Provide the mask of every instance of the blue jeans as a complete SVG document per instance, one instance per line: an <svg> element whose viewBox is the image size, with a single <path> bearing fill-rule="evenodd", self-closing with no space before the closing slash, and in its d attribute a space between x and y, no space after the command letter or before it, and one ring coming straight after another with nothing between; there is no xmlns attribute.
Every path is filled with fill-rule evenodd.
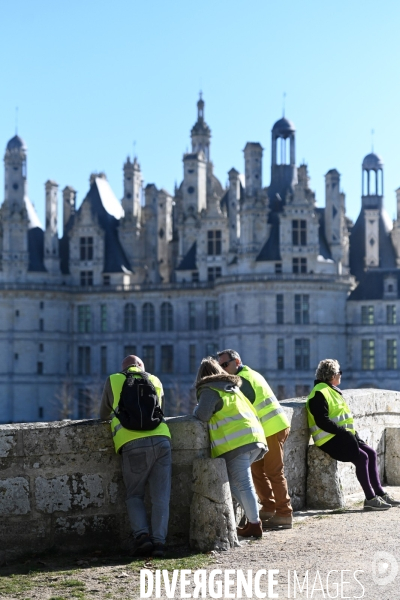
<svg viewBox="0 0 400 600"><path fill-rule="evenodd" d="M122 471L127 494L126 504L132 531L135 537L145 533L149 534L149 529L144 501L146 483L148 483L152 508L151 515L152 537L153 541L159 543L165 543L168 528L171 481L171 447L169 439L161 436L153 436L129 442L122 447Z"/></svg>
<svg viewBox="0 0 400 600"><path fill-rule="evenodd" d="M260 448L255 448L254 450L248 451L235 457L231 460L226 462L228 477L232 494L242 507L248 520L253 523L258 522L259 516L257 500L250 467L253 462L260 454Z"/></svg>

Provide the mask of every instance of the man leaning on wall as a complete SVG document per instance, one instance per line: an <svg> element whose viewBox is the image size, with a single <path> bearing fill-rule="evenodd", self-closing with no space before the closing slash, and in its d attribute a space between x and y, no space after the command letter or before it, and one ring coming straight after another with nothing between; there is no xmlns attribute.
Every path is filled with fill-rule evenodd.
<svg viewBox="0 0 400 600"><path fill-rule="evenodd" d="M104 420L111 418L111 430L116 452L121 454L123 479L126 487L126 502L132 533L131 552L132 556L141 555L164 556L166 548L165 544L168 525L171 482L171 449L169 429L158 406L161 408L164 399L162 384L156 376L146 373L144 363L138 356L130 355L122 361L122 373L111 374L107 379L103 391L99 417ZM120 412L122 397L125 382L133 388L138 386L138 396L146 394L149 389L154 391L154 411L150 410L150 420L158 423L154 429L144 430L135 419L129 423L129 429L121 424L122 419L126 426L126 413ZM151 516L152 531L150 535L144 502L145 487L148 482L152 509ZM131 397L124 395L124 409ZM153 427L153 423L149 423L149 427ZM132 423L137 429L131 428ZM132 379L139 379L135 383Z"/></svg>
<svg viewBox="0 0 400 600"><path fill-rule="evenodd" d="M261 374L242 364L240 354L231 348L218 352L219 365L228 373L238 375L242 381L241 391L255 407L263 427L269 450L260 461L254 462L251 466L253 481L259 499L262 505L259 515L264 527L274 529L283 529L292 528L293 513L286 479L284 474L283 455L283 446L290 432L290 424L283 410L267 382Z"/></svg>

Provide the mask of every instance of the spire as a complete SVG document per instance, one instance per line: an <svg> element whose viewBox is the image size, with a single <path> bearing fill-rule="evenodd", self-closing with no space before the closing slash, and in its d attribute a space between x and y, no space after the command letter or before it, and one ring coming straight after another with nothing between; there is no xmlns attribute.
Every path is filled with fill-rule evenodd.
<svg viewBox="0 0 400 600"><path fill-rule="evenodd" d="M202 98L202 92L200 89L199 95L199 99L197 103L198 111L198 122L201 121L203 122L204 120L204 106L205 104L203 99Z"/></svg>
<svg viewBox="0 0 400 600"><path fill-rule="evenodd" d="M197 107L198 115L197 121L193 127L191 131L192 145L192 152L198 152L203 151L207 161L209 160L210 143L211 133L210 129L204 120L204 109L205 103L202 97L202 90L199 94L199 99L197 103Z"/></svg>

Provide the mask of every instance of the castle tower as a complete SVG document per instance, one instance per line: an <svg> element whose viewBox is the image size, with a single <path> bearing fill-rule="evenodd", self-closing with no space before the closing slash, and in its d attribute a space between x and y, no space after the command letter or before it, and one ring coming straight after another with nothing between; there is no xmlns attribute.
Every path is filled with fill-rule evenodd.
<svg viewBox="0 0 400 600"><path fill-rule="evenodd" d="M228 211L229 227L229 250L233 252L237 251L238 242L240 238L240 183L239 174L236 169L232 168L228 173L229 179Z"/></svg>
<svg viewBox="0 0 400 600"><path fill-rule="evenodd" d="M204 120L204 109L205 103L202 98L202 94L200 91L200 97L197 103L198 114L198 118L196 123L193 127L191 131L192 149L192 153L196 153L203 151L206 161L210 161L210 148L211 130Z"/></svg>
<svg viewBox="0 0 400 600"><path fill-rule="evenodd" d="M58 185L55 181L48 180L45 184L46 223L44 241L44 260L47 271L51 274L59 274L60 270L59 265L59 244L57 228L58 193Z"/></svg>
<svg viewBox="0 0 400 600"><path fill-rule="evenodd" d="M268 191L269 198L273 209L279 208L285 204L286 194L292 191L294 186L297 182L297 172L295 158L295 127L289 120L283 117L274 124L271 134L272 151L271 170L271 182ZM281 202L277 196L279 195Z"/></svg>
<svg viewBox="0 0 400 600"><path fill-rule="evenodd" d="M76 204L76 191L70 186L66 186L63 191L63 232L65 235L67 225L71 217L75 214Z"/></svg>
<svg viewBox="0 0 400 600"><path fill-rule="evenodd" d="M255 196L262 187L262 165L263 147L258 143L254 143L248 142L244 148L245 168L245 187L247 196Z"/></svg>
<svg viewBox="0 0 400 600"><path fill-rule="evenodd" d="M364 159L362 165L362 208L364 212L365 226L365 265L367 268L374 267L378 267L380 263L379 250L379 227L380 215L383 205L383 162L381 158L374 153L370 153Z"/></svg>
<svg viewBox="0 0 400 600"><path fill-rule="evenodd" d="M27 203L31 206L27 197L27 161L26 146L23 140L16 135L8 142L4 158L5 172L5 189L4 202L2 207L3 225L3 250L2 254L3 270L6 277L10 274L19 279L28 271L28 236L29 218L27 210Z"/></svg>
<svg viewBox="0 0 400 600"><path fill-rule="evenodd" d="M338 269L340 270L342 265L347 267L348 261L348 235L345 220L345 196L340 190L340 173L335 169L331 169L325 176L325 210L324 214L325 230L325 237L331 249L333 259L338 263Z"/></svg>
<svg viewBox="0 0 400 600"><path fill-rule="evenodd" d="M135 156L132 164L129 157L128 158L123 168L124 174L124 196L122 201L122 205L125 212L125 217L135 217L139 222L141 213L142 178L140 166Z"/></svg>

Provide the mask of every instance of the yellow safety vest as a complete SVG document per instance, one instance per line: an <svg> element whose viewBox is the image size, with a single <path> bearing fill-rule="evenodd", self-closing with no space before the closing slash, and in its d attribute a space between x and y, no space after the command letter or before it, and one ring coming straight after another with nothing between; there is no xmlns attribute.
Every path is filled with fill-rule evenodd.
<svg viewBox="0 0 400 600"><path fill-rule="evenodd" d="M160 423L156 429L149 431L137 430L129 430L123 427L118 418L112 412L113 416L111 423L111 429L116 452L118 453L121 447L128 442L138 439L159 435L171 437L168 426L165 422ZM110 376L110 381L113 394L113 411L118 405L122 388L126 378L121 372ZM149 378L155 387L160 404L162 396L163 390L160 380L155 375L149 375ZM137 372L139 378L141 370L136 367L129 367L127 371Z"/></svg>
<svg viewBox="0 0 400 600"><path fill-rule="evenodd" d="M328 404L329 418L338 425L344 427L353 434L355 434L354 424L352 415L348 406L344 400L342 395L325 383L321 382L315 386L308 397L306 405L308 419L308 423L313 440L315 445L320 446L333 438L336 434L329 433L321 429L316 425L314 417L309 408L309 401L314 397L316 392L319 391L322 393Z"/></svg>
<svg viewBox="0 0 400 600"><path fill-rule="evenodd" d="M213 415L208 424L211 446L211 454L212 458L216 458L229 451L254 442L259 442L266 444L265 435L254 408L241 391L237 387L227 384L225 391L211 386L209 387L216 391L220 396L223 402L223 407Z"/></svg>
<svg viewBox="0 0 400 600"><path fill-rule="evenodd" d="M290 423L286 415L264 377L259 373L251 369L247 366L243 366L238 375L249 382L255 393L255 400L253 404L264 430L266 437L270 436L283 430L290 427Z"/></svg>

